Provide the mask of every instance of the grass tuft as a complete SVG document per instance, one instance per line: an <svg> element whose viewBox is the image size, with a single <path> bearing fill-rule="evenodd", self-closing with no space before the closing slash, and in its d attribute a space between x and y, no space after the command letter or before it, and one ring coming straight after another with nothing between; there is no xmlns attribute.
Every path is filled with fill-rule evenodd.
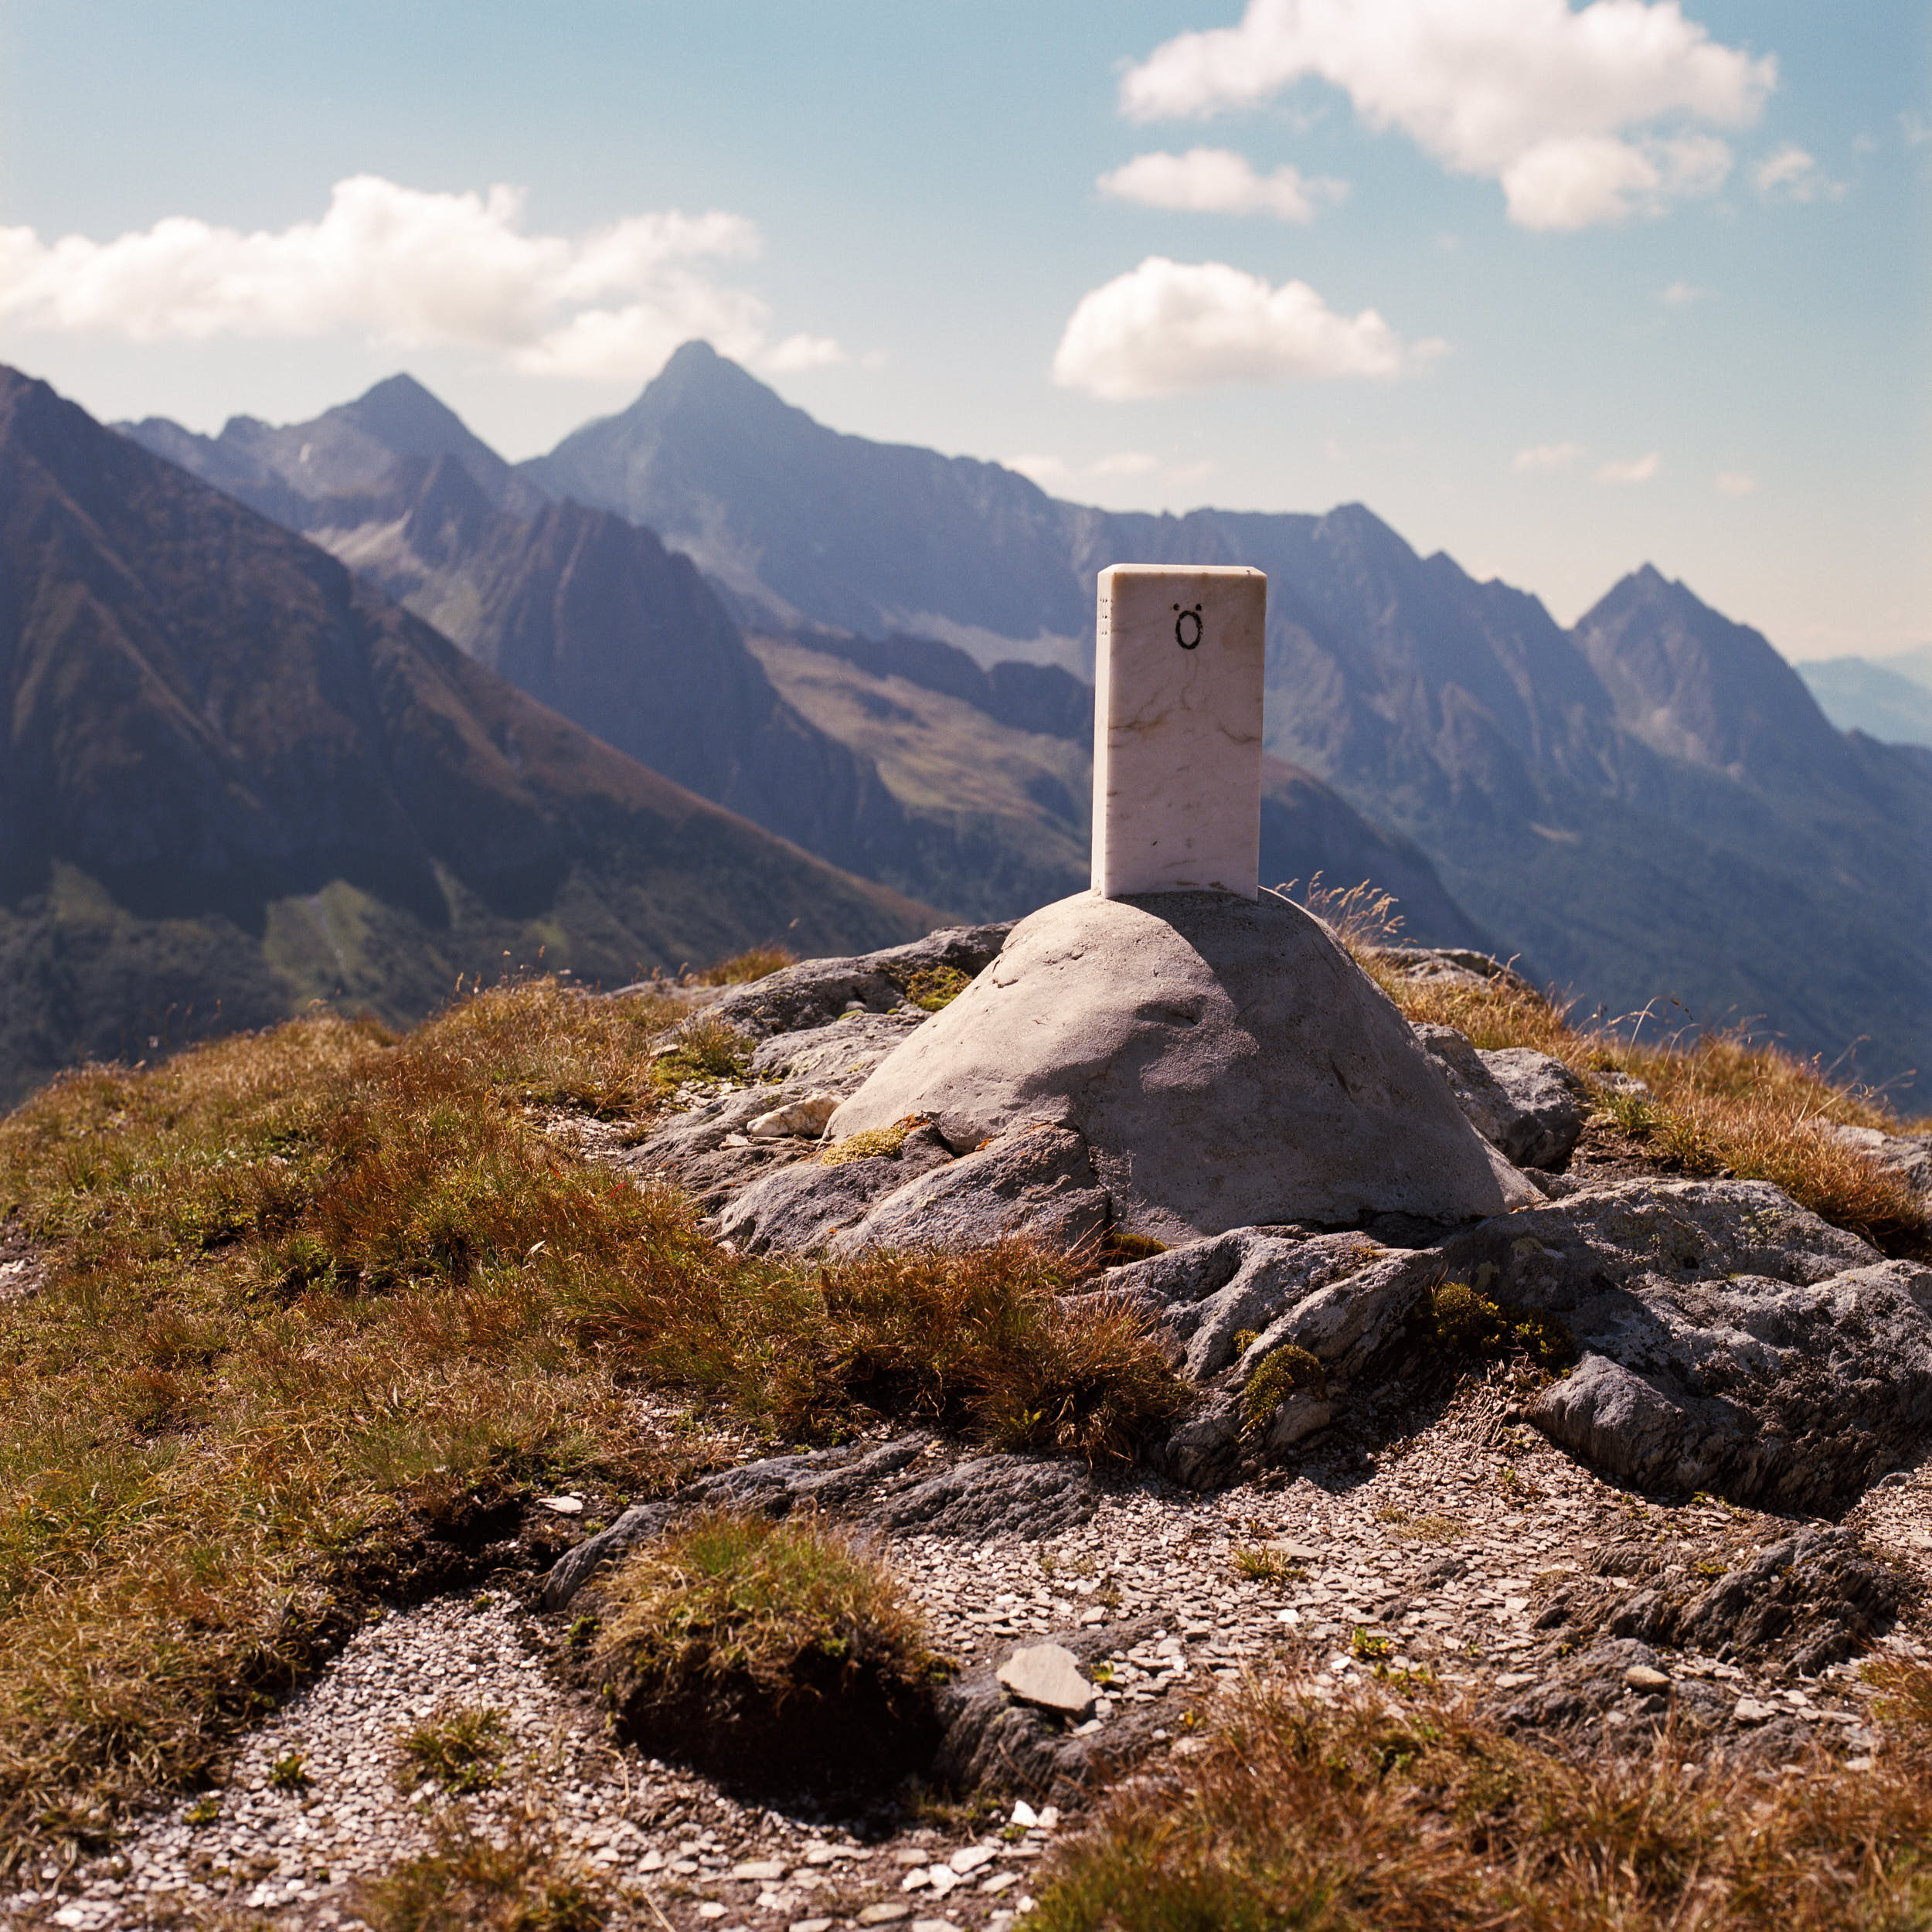
<svg viewBox="0 0 1932 1932"><path fill-rule="evenodd" d="M923 967L910 975L903 990L907 1002L930 1013L940 1012L971 983L971 977L956 968L942 965Z"/></svg>
<svg viewBox="0 0 1932 1932"><path fill-rule="evenodd" d="M796 962L799 955L785 946L774 944L749 948L693 975L695 983L705 985L725 986L743 984L760 979Z"/></svg>
<svg viewBox="0 0 1932 1932"><path fill-rule="evenodd" d="M1417 1331L1427 1342L1443 1355L1476 1359L1498 1359L1526 1353L1540 1366L1550 1369L1569 1362L1577 1353L1573 1338L1560 1320L1537 1311L1505 1308L1466 1282L1451 1281L1434 1287L1418 1311Z"/></svg>
<svg viewBox="0 0 1932 1932"><path fill-rule="evenodd" d="M1767 1781L1755 1773L1688 1770L1667 1733L1650 1757L1566 1761L1512 1739L1423 1685L1408 1685L1400 1703L1377 1686L1326 1703L1281 1685L1249 1686L1230 1696L1207 1749L1170 1778L1134 1781L1115 1791L1089 1832L1057 1852L1029 1925L1036 1932L1196 1932L1294 1927L1335 1932L1475 1932L1504 1927L1550 1932L1821 1932L1849 1926L1906 1928L1932 1919L1932 1693L1925 1665L1900 1665L1888 1680L1893 1736L1872 1770L1847 1772L1821 1757L1801 1774Z"/></svg>
<svg viewBox="0 0 1932 1932"><path fill-rule="evenodd" d="M1243 1423L1250 1431L1264 1427L1277 1407L1298 1389L1309 1386L1325 1392L1325 1373L1319 1360L1310 1351L1290 1343L1273 1351L1258 1364L1243 1387L1241 1399Z"/></svg>
<svg viewBox="0 0 1932 1932"><path fill-rule="evenodd" d="M468 1819L442 1818L431 1821L431 1850L355 1889L355 1910L374 1932L597 1932L609 1917L608 1906L586 1872L566 1857L547 1827L519 1814L499 1838L478 1832Z"/></svg>
<svg viewBox="0 0 1932 1932"><path fill-rule="evenodd" d="M750 1038L722 1019L700 1012L684 1022L669 1050L658 1053L653 1065L658 1080L665 1088L673 1088L690 1080L743 1080L749 1073L753 1044Z"/></svg>
<svg viewBox="0 0 1932 1932"><path fill-rule="evenodd" d="M403 1760L398 1781L408 1791L430 1782L451 1793L467 1794L494 1787L498 1779L509 1738L505 1713L493 1706L457 1707L409 1730L399 1742Z"/></svg>
<svg viewBox="0 0 1932 1932"><path fill-rule="evenodd" d="M818 1785L887 1779L912 1767L932 1739L931 1690L944 1669L929 1649L922 1621L903 1598L893 1574L849 1537L815 1522L716 1513L692 1520L634 1556L599 1592L604 1621L594 1656L624 1730L642 1745L764 1784L808 1769Z"/></svg>

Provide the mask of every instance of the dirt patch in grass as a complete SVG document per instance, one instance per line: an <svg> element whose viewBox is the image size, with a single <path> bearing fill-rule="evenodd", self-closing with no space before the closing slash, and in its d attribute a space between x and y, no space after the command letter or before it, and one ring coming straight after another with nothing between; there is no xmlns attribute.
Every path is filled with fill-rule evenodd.
<svg viewBox="0 0 1932 1932"><path fill-rule="evenodd" d="M768 1437L828 1437L880 1414L937 1422L983 1442L1119 1456L1179 1398L1174 1380L1132 1320L1062 1316L1064 1266L1018 1248L956 1260L872 1259L828 1270L751 1263L719 1252L685 1205L573 1160L539 1118L561 1104L621 1117L655 1104L648 1055L667 1015L651 1000L596 1001L546 981L482 994L396 1042L373 1028L322 1018L212 1043L154 1070L81 1069L0 1121L0 1219L45 1267L36 1292L0 1304L0 1871L38 1839L96 1844L128 1797L210 1775L227 1740L344 1640L375 1601L447 1587L506 1556L518 1528L528 1498L562 1488L614 1499L657 1495L699 1472L700 1438L646 1422L665 1398Z"/></svg>
<svg viewBox="0 0 1932 1932"><path fill-rule="evenodd" d="M1871 1770L1846 1771L1825 1757L1784 1779L1685 1767L1667 1733L1651 1756L1573 1764L1517 1743L1424 1689L1408 1702L1376 1688L1329 1705L1284 1688L1250 1689L1228 1699L1206 1751L1166 1778L1138 1780L1114 1794L1091 1830L1055 1857L1031 1924L1043 1932L1196 1932L1196 1928L1310 1927L1325 1932L1457 1932L1457 1928L1588 1932L1778 1928L1780 1932L1924 1925L1932 1913L1932 1693L1924 1666L1888 1666L1889 1746Z"/></svg>
<svg viewBox="0 0 1932 1932"><path fill-rule="evenodd" d="M689 1522L633 1556L596 1594L601 1626L593 1658L621 1733L651 1754L682 1759L739 1788L810 1788L815 1796L888 1786L928 1763L938 1740L933 1692L945 1672L889 1571L849 1537L816 1523L713 1513Z"/></svg>

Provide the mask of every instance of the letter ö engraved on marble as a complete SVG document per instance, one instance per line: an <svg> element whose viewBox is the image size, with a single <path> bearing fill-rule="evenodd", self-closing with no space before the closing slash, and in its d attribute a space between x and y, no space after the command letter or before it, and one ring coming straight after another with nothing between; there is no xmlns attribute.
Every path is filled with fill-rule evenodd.
<svg viewBox="0 0 1932 1932"><path fill-rule="evenodd" d="M1182 649L1191 651L1196 648L1201 642L1203 633L1201 607L1198 606L1184 610L1177 604L1172 607L1178 614L1175 629L1176 641ZM1192 636L1188 634L1191 624Z"/></svg>

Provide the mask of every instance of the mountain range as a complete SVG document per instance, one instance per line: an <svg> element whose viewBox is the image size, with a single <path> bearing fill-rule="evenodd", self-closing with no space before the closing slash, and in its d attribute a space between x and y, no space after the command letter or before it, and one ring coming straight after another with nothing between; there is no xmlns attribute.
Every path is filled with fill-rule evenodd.
<svg viewBox="0 0 1932 1932"><path fill-rule="evenodd" d="M1832 723L1842 730L1861 731L1884 742L1932 747L1932 645L1923 645L1876 661L1854 656L1805 662L1797 666L1808 689Z"/></svg>
<svg viewBox="0 0 1932 1932"><path fill-rule="evenodd" d="M128 434L318 540L508 674L646 760L686 757L692 784L760 813L751 743L761 730L812 750L784 799L798 837L868 876L960 911L1017 910L1080 879L1084 848L1083 672L1096 572L1114 560L1257 565L1270 574L1267 726L1272 795L1313 859L1345 849L1386 884L1401 866L1418 937L1488 937L1594 1009L1658 1026L1749 1022L1880 1080L1904 1077L1932 1050L1932 754L1837 730L1770 644L1645 566L1566 630L1532 597L1415 550L1360 505L1318 515L1201 510L1182 516L1111 512L1058 501L1001 466L843 435L817 423L702 344L688 344L626 411L587 425L530 463L505 464L420 387L400 378L309 423L275 430L240 419L212 439L150 421ZM680 598L673 651L702 634L706 666L671 750L624 733L649 728L655 680L624 698L626 667L652 652L648 616ZM586 600L578 628L531 641L532 611L556 613L575 557L621 556L612 578L658 572L660 588ZM835 781L832 747L854 761Z"/></svg>
<svg viewBox="0 0 1932 1932"><path fill-rule="evenodd" d="M611 981L783 940L810 950L844 951L923 932L937 915L883 887L853 878L615 751L519 690L312 543L100 425L40 383L0 369L0 679L9 726L0 776L0 1091L11 1096L59 1066L100 1054L131 1056L214 1031L266 1023L324 996L398 1022L420 1017L457 981L543 964Z"/></svg>

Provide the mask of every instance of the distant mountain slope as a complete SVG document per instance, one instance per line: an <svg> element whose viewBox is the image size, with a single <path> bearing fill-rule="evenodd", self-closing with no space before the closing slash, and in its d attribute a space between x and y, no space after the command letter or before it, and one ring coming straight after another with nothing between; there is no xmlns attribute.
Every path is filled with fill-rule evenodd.
<svg viewBox="0 0 1932 1932"><path fill-rule="evenodd" d="M1932 747L1932 646L1903 658L1874 662L1853 656L1808 662L1795 667L1831 723L1842 730L1859 730L1884 743Z"/></svg>
<svg viewBox="0 0 1932 1932"><path fill-rule="evenodd" d="M445 996L457 977L544 961L588 978L625 978L784 937L805 949L853 950L925 929L923 908L840 872L607 748L465 656L434 630L357 582L335 559L99 425L42 383L0 370L0 678L9 725L0 794L0 1080L7 1092L76 1057L274 1017L321 993L407 1019Z"/></svg>
<svg viewBox="0 0 1932 1932"><path fill-rule="evenodd" d="M819 631L784 638L753 636L749 642L789 701L823 729L866 753L922 825L951 827L950 841L928 833L922 864L937 880L995 845L1027 856L1029 869L1012 883L1036 903L1084 886L1089 876L1093 690L1057 667L1005 662L985 672L965 652L931 640L902 638L874 641ZM1264 762L1260 862L1264 883L1302 882L1320 872L1328 886L1345 888L1366 879L1400 900L1406 937L1420 943L1496 951L1498 946L1450 896L1427 856L1410 841L1382 832L1310 773L1270 757Z"/></svg>

